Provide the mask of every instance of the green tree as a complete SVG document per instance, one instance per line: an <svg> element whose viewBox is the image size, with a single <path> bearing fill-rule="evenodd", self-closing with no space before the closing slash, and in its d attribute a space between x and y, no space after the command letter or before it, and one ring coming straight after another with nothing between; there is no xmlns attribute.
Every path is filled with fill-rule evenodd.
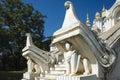
<svg viewBox="0 0 120 80"><path fill-rule="evenodd" d="M33 9L32 5L21 2L21 0L0 0L0 52L2 55L2 59L3 69L7 69L11 70L13 69L17 70L21 69L25 67L25 65L23 65L24 60L25 60L21 55L21 50L24 48L26 40L25 33L31 33L31 34L33 38L34 43L40 48L47 50L48 50L45 45L44 47L43 45L45 37L43 33L44 33L44 18L47 17L43 15L39 12ZM49 43L47 43L48 46ZM46 41L48 42L50 41ZM26 64L25 62L24 64Z"/></svg>

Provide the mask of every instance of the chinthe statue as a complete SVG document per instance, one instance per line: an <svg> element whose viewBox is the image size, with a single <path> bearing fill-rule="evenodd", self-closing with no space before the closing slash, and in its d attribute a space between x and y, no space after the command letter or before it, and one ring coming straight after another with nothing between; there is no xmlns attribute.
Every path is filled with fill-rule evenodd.
<svg viewBox="0 0 120 80"><path fill-rule="evenodd" d="M82 58L81 55L76 53L77 51L73 49L72 44L71 43L67 41L68 42L65 42L66 53L65 51L64 53L64 57L66 65L66 75L72 75L70 76L77 75L79 64L80 66L80 61L84 62L83 63L84 71L84 73L82 74L87 75L90 73L88 65L88 59L86 58Z"/></svg>

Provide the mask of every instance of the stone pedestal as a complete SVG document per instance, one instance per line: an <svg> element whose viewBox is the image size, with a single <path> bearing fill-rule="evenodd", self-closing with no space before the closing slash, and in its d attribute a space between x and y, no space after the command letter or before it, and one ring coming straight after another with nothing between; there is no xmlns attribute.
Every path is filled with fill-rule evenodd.
<svg viewBox="0 0 120 80"><path fill-rule="evenodd" d="M97 79L96 75L92 75L94 74L85 76L84 75L80 76L81 75L77 76L58 76L56 80L97 80Z"/></svg>
<svg viewBox="0 0 120 80"><path fill-rule="evenodd" d="M23 79L20 80L34 80L36 76L37 77L40 75L33 73L27 73L27 72L23 74Z"/></svg>

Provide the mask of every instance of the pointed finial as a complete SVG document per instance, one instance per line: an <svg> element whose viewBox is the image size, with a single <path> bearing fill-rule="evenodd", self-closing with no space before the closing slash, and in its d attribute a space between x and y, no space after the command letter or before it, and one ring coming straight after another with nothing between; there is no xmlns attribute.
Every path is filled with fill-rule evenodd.
<svg viewBox="0 0 120 80"><path fill-rule="evenodd" d="M119 2L120 0L116 0L116 2Z"/></svg>
<svg viewBox="0 0 120 80"><path fill-rule="evenodd" d="M104 5L103 4L102 12L104 12L106 10Z"/></svg>
<svg viewBox="0 0 120 80"><path fill-rule="evenodd" d="M30 34L31 33L26 33L27 38L26 42L26 46L32 46L33 45L32 38Z"/></svg>
<svg viewBox="0 0 120 80"><path fill-rule="evenodd" d="M86 19L87 17L86 24L88 26L92 26L90 25L89 14L87 12Z"/></svg>
<svg viewBox="0 0 120 80"><path fill-rule="evenodd" d="M107 11L104 5L103 4L102 14L102 18L105 18L106 16L106 11Z"/></svg>
<svg viewBox="0 0 120 80"><path fill-rule="evenodd" d="M66 8L66 9L70 9L69 8L72 3L70 1L66 1L64 5Z"/></svg>
<svg viewBox="0 0 120 80"><path fill-rule="evenodd" d="M79 23L79 21L76 15L72 2L68 1L66 2L64 3L66 4L64 4L66 8L66 12L64 20L62 27L63 28L67 28L72 26L73 24L78 23Z"/></svg>
<svg viewBox="0 0 120 80"><path fill-rule="evenodd" d="M100 19L100 13L98 12L96 12L95 19Z"/></svg>
<svg viewBox="0 0 120 80"><path fill-rule="evenodd" d="M87 20L89 20L89 14L88 13L86 14Z"/></svg>
<svg viewBox="0 0 120 80"><path fill-rule="evenodd" d="M23 52L27 50L29 47L34 46L33 41L32 43L32 38L30 34L31 33L26 33L27 38L26 43L25 49L24 47L22 50Z"/></svg>

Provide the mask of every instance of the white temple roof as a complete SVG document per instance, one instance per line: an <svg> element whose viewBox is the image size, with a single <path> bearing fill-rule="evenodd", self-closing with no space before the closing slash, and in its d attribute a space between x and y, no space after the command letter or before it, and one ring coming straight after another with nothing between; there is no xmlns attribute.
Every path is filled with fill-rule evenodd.
<svg viewBox="0 0 120 80"><path fill-rule="evenodd" d="M63 23L62 28L55 32L54 35L54 36L62 33L66 31L68 31L66 30L74 27L77 26L81 25L80 24L80 22L77 17L72 3L70 1L66 1L68 2L65 2L66 12L65 17Z"/></svg>
<svg viewBox="0 0 120 80"><path fill-rule="evenodd" d="M76 31L76 27L77 28L80 26L82 26L82 21L81 23L79 19L78 21L78 19L75 12L73 5L70 1L66 1L68 2L65 2L66 12L62 27L58 30L55 32L53 36L54 36L54 38L52 43L55 43L60 41L71 37L79 34L79 30L77 29Z"/></svg>

